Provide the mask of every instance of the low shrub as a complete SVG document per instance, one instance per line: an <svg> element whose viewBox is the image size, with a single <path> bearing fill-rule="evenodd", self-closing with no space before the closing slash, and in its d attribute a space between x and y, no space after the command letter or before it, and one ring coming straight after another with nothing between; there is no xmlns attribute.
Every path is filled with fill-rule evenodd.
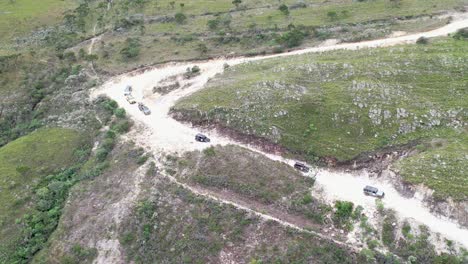
<svg viewBox="0 0 468 264"><path fill-rule="evenodd" d="M109 151L103 148L101 148L96 151L96 160L99 162L103 162L107 157L109 153Z"/></svg>
<svg viewBox="0 0 468 264"><path fill-rule="evenodd" d="M421 37L419 38L418 38L416 42L417 44L421 44L424 45L429 43L429 39L425 37Z"/></svg>
<svg viewBox="0 0 468 264"><path fill-rule="evenodd" d="M176 22L176 23L181 24L182 24L186 21L187 17L186 15L180 12L179 12L177 13L176 13L174 17Z"/></svg>
<svg viewBox="0 0 468 264"><path fill-rule="evenodd" d="M288 6L284 4L283 4L279 6L278 10L282 12L280 13L282 13L287 16L290 13L289 10Z"/></svg>
<svg viewBox="0 0 468 264"><path fill-rule="evenodd" d="M138 165L142 165L148 160L149 156L147 155L143 155L141 156L137 159L137 163Z"/></svg>
<svg viewBox="0 0 468 264"><path fill-rule="evenodd" d="M203 153L204 155L209 157L217 155L216 154L214 147L210 147L205 149L204 148Z"/></svg>
<svg viewBox="0 0 468 264"><path fill-rule="evenodd" d="M459 29L453 36L453 38L459 40L468 39L468 28L462 28L464 29Z"/></svg>
<svg viewBox="0 0 468 264"><path fill-rule="evenodd" d="M394 224L396 221L396 219L393 213L389 213L384 219L382 227L382 240L383 244L392 248L394 247L395 239L396 239L395 234L395 229Z"/></svg>

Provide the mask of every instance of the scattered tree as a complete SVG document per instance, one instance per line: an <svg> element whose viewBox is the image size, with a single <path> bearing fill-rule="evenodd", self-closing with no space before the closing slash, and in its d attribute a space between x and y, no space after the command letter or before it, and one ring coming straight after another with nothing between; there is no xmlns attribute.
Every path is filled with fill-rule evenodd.
<svg viewBox="0 0 468 264"><path fill-rule="evenodd" d="M289 10L288 6L287 6L284 4L283 4L279 6L278 10L280 10L283 14L287 16L288 14L289 16Z"/></svg>
<svg viewBox="0 0 468 264"><path fill-rule="evenodd" d="M183 24L186 20L187 19L186 15L180 12L179 12L175 14L175 19L176 23L181 24Z"/></svg>
<svg viewBox="0 0 468 264"><path fill-rule="evenodd" d="M289 48L299 46L302 42L306 35L306 33L296 28L293 28L293 29L283 34L275 40L281 45Z"/></svg>
<svg viewBox="0 0 468 264"><path fill-rule="evenodd" d="M239 5L243 2L240 0L233 0L232 3L233 4L237 7L235 8L239 8Z"/></svg>

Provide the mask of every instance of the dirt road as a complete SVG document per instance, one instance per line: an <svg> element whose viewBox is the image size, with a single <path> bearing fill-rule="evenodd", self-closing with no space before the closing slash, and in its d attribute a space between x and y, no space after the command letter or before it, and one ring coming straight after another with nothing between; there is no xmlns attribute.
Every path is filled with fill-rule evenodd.
<svg viewBox="0 0 468 264"><path fill-rule="evenodd" d="M468 27L468 14L458 14L452 23L438 29L427 32L362 42L320 46L286 53L247 58L221 59L193 63L171 63L150 69L144 72L138 71L115 77L110 80L101 87L92 92L92 97L104 94L117 101L133 119L145 125L148 129L143 132L134 140L138 143L152 149L155 153L182 152L205 148L211 145L237 144L255 151L262 152L253 147L244 145L222 136L218 135L213 131L203 131L212 139L210 144L195 142L194 136L199 130L178 122L171 118L168 114L169 110L178 99L191 94L203 88L210 78L219 73L223 73L223 67L225 63L232 65L270 58L297 55L313 52L323 52L340 49L352 50L362 48L371 48L414 43L419 38L423 36L428 38L447 35L461 28ZM350 173L329 171L325 169L319 169L316 178L316 191L322 190L325 197L330 201L338 199L351 201L364 207L368 215L372 215L375 211L375 199L362 194L363 186L369 184L383 189L386 193L384 201L385 207L394 209L400 218L411 218L420 223L427 225L432 231L440 233L449 239L455 241L468 248L468 230L460 227L454 222L432 214L423 204L419 197L409 199L402 196L395 190L392 184L381 179L370 178L366 171ZM191 79L182 81L181 88L162 96L152 93L152 88L166 78L184 73L187 67L193 67L195 64L201 68L201 74ZM144 102L151 110L151 115L145 115L139 111L136 105L131 105L125 100L123 89L128 84L133 85L133 94L137 101ZM281 157L264 153L269 158L292 164L295 162Z"/></svg>

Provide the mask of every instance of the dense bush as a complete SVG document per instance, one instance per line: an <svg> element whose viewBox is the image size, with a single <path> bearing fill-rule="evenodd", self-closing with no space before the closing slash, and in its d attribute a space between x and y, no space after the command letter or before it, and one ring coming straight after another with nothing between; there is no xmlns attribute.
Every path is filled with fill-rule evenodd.
<svg viewBox="0 0 468 264"><path fill-rule="evenodd" d="M47 176L36 188L34 200L36 205L36 211L30 214L27 214L17 222L22 226L22 235L23 239L17 247L13 256L11 257L12 263L29 263L34 254L43 248L49 236L55 229L58 223L63 205L68 193L69 188L76 182L77 168L71 168L56 174Z"/></svg>
<svg viewBox="0 0 468 264"><path fill-rule="evenodd" d="M118 105L117 102L111 99L106 99L101 102L101 106L105 109L112 113L113 113L116 108L117 110Z"/></svg>
<svg viewBox="0 0 468 264"><path fill-rule="evenodd" d="M284 4L283 4L279 6L278 10L279 10L285 15L289 15L289 10L288 6L287 6Z"/></svg>
<svg viewBox="0 0 468 264"><path fill-rule="evenodd" d="M459 29L453 36L453 38L459 40L468 39L468 28L462 28L464 29Z"/></svg>
<svg viewBox="0 0 468 264"><path fill-rule="evenodd" d="M344 227L349 230L350 229L351 229L350 219L353 213L354 205L352 202L344 201L336 201L335 204L335 211L333 216L333 220L336 226L343 227Z"/></svg>
<svg viewBox="0 0 468 264"><path fill-rule="evenodd" d="M396 221L396 219L393 213L387 213L387 215L384 219L382 227L382 241L385 245L390 247L394 247L395 240L396 236L395 235L395 229L394 224Z"/></svg>
<svg viewBox="0 0 468 264"><path fill-rule="evenodd" d="M131 127L132 123L129 120L125 119L119 121L112 126L112 129L119 133L125 133L129 131Z"/></svg>
<svg viewBox="0 0 468 264"><path fill-rule="evenodd" d="M296 28L294 28L289 31L283 34L275 40L281 45L289 48L299 46L302 42L307 34L307 33Z"/></svg>
<svg viewBox="0 0 468 264"><path fill-rule="evenodd" d="M207 25L210 30L213 30L217 29L220 23L220 20L218 19L214 19L212 20L208 20Z"/></svg>
<svg viewBox="0 0 468 264"><path fill-rule="evenodd" d="M119 118L124 118L126 116L126 112L125 109L121 108L118 108L114 110L114 115Z"/></svg>

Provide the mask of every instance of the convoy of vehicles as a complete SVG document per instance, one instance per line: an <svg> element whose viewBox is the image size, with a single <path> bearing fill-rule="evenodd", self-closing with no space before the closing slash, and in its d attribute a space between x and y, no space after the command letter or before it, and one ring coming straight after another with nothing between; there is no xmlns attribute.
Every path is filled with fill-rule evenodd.
<svg viewBox="0 0 468 264"><path fill-rule="evenodd" d="M363 190L365 195L373 196L379 198L383 198L386 194L382 191L378 190L378 188L370 186L365 186ZM137 102L131 94L133 88L129 85L127 85L124 90L124 94L126 99L128 103L133 104ZM310 168L303 163L299 162L295 162L294 168L302 172L307 173L310 171ZM198 142L210 142L210 139L204 134L199 133L195 135L195 140ZM146 115L150 115L151 113L150 109L145 105L139 101L138 106L139 110Z"/></svg>

